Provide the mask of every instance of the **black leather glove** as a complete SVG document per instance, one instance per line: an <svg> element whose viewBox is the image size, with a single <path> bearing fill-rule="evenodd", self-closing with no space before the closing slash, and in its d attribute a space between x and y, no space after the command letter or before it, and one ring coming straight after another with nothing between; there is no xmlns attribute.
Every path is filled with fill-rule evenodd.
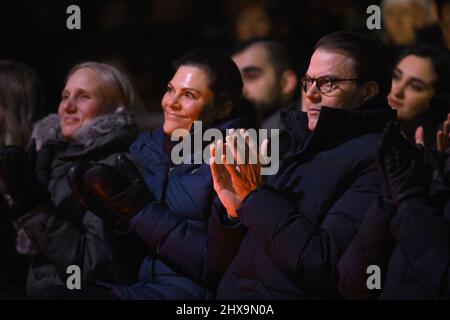
<svg viewBox="0 0 450 320"><path fill-rule="evenodd" d="M75 163L68 171L67 175L70 188L74 194L85 208L96 215L106 223L116 227L125 228L127 224L123 217L112 212L110 208L102 204L100 200L88 191L85 186L84 179L84 175L86 171L92 168L92 166L87 160L80 160Z"/></svg>
<svg viewBox="0 0 450 320"><path fill-rule="evenodd" d="M149 203L153 200L153 196L149 191L139 171L129 159L124 155L121 154L116 157L115 167L104 164L96 164L92 166L84 164L77 164L69 170L69 179L71 187L77 195L82 203L91 211L104 219L111 220L111 213L128 220L133 217Z"/></svg>
<svg viewBox="0 0 450 320"><path fill-rule="evenodd" d="M99 164L95 165L85 173L84 179L87 189L103 203L112 209L113 211L130 219L136 215L141 210L153 200L153 196L149 191L145 183L141 174L132 162L124 154L119 154L116 158L115 168L104 164Z"/></svg>
<svg viewBox="0 0 450 320"><path fill-rule="evenodd" d="M11 200L11 208L15 216L17 217L25 213L35 206L42 198L48 195L46 187L38 182L34 165L35 165L32 153L33 146L28 151L19 146L4 146L0 148L0 180Z"/></svg>
<svg viewBox="0 0 450 320"><path fill-rule="evenodd" d="M377 162L383 191L386 196L391 199L394 205L398 208L409 200L418 198L422 199L426 198L429 194L431 179L431 171L425 162L425 152L423 147L413 144L403 137L397 122L390 122L384 130L382 140L377 152Z"/></svg>

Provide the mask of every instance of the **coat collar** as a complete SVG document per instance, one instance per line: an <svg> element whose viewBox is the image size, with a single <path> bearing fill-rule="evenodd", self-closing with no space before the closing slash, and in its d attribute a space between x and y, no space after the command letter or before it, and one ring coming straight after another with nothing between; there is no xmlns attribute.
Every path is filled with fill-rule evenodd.
<svg viewBox="0 0 450 320"><path fill-rule="evenodd" d="M292 156L307 152L316 152L333 147L351 138L366 134L375 133L380 133L388 122L396 119L396 111L389 107L385 98L375 97L368 100L354 110L350 110L331 108L324 106L322 107L316 127L314 131L309 131L307 113L299 111L291 111L282 115L282 116L290 142L286 156Z"/></svg>
<svg viewBox="0 0 450 320"><path fill-rule="evenodd" d="M100 154L126 150L126 146L130 145L136 138L138 134L138 130L132 116L127 112L116 113L99 116L89 124L80 128L72 141L65 140L61 133L59 118L58 114L51 114L37 123L34 128L32 136L36 144L37 151L48 141L55 140L67 145L66 150L58 156L64 160L71 160L87 156L96 156Z"/></svg>

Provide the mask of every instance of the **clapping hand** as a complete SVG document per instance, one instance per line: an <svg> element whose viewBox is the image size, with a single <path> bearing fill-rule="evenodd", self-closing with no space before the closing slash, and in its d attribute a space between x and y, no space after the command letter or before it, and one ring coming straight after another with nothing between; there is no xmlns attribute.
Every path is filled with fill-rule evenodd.
<svg viewBox="0 0 450 320"><path fill-rule="evenodd" d="M419 145L415 145L402 136L398 123L391 122L387 126L383 133L382 141L377 152L377 162L381 177L381 181L384 193L398 207L403 204L408 200L416 198L424 198L428 196L431 179L431 173L425 162L425 156L423 148Z"/></svg>
<svg viewBox="0 0 450 320"><path fill-rule="evenodd" d="M228 215L234 218L238 218L237 210L242 206L243 201L248 194L259 187L262 183L261 172L261 157L267 154L268 139L264 140L261 147L261 153L258 153L258 147L256 141L250 137L247 131L243 129L238 130L230 129L226 139L226 144L221 140L218 141L216 146L211 145L210 150L211 159L210 164L215 190L225 208L227 209Z"/></svg>

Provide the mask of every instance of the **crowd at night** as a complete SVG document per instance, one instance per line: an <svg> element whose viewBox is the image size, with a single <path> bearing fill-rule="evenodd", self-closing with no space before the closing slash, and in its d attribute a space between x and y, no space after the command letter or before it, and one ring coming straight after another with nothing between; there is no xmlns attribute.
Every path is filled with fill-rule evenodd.
<svg viewBox="0 0 450 320"><path fill-rule="evenodd" d="M75 300L264 300L327 299L336 300L449 300L450 292L450 0L324 1L225 0L53 1L18 1L0 4L0 299ZM251 312L265 312L267 305L254 306ZM182 306L180 314L192 314L192 308ZM199 307L198 312L207 316L211 309Z"/></svg>

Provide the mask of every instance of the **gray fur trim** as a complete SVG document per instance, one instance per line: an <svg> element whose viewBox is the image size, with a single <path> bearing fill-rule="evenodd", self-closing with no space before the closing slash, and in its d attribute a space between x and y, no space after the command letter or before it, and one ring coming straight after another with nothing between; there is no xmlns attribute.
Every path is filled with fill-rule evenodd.
<svg viewBox="0 0 450 320"><path fill-rule="evenodd" d="M24 255L33 256L37 255L40 251L36 244L36 243L29 234L24 228L20 228L17 234L16 245L16 249L18 253Z"/></svg>
<svg viewBox="0 0 450 320"><path fill-rule="evenodd" d="M98 117L88 125L82 127L76 134L74 138L75 141L88 147L97 137L104 134L124 127L128 125L133 125L134 123L132 116L126 112L121 112L117 113L104 115ZM64 139L61 133L60 122L58 114L51 114L35 124L32 136L36 141L36 149L39 150L45 142L51 139L64 140Z"/></svg>
<svg viewBox="0 0 450 320"><path fill-rule="evenodd" d="M47 140L54 139L61 140L63 139L60 128L60 122L58 114L52 114L37 122L34 126L32 134L31 139L35 139L36 144L36 148L38 151Z"/></svg>
<svg viewBox="0 0 450 320"><path fill-rule="evenodd" d="M92 123L88 125L81 128L75 135L74 140L84 145L85 146L89 146L97 137L113 131L133 124L133 120L130 114L126 113L115 113L113 114L109 114L97 117Z"/></svg>

